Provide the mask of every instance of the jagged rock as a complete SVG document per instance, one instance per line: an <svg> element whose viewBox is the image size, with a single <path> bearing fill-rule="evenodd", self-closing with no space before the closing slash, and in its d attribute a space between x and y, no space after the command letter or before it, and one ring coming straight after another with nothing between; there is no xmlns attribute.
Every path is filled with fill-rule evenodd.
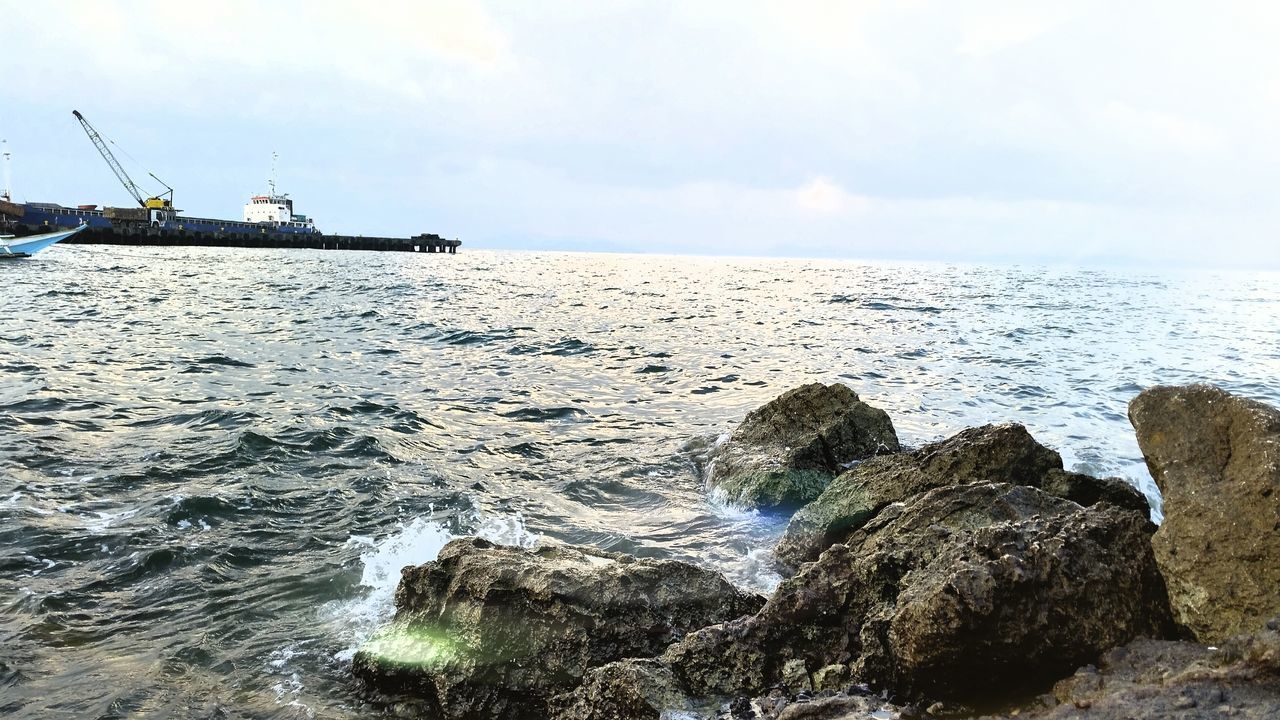
<svg viewBox="0 0 1280 720"><path fill-rule="evenodd" d="M899 707L874 694L865 686L844 686L839 690L829 690L818 694L785 686L778 686L757 697L739 696L727 702L692 700L684 696L670 669L656 659L620 661L591 670L576 690L552 700L549 720L928 720L934 717L913 707Z"/></svg>
<svg viewBox="0 0 1280 720"><path fill-rule="evenodd" d="M948 439L924 446L912 452L873 458L842 474L829 484L819 497L794 515L775 550L775 556L784 569L793 569L816 558L823 550L847 537L876 515L883 507L935 488L953 485L998 482L1038 486L1051 470L1062 471L1062 461L1057 453L1039 444L1022 425L1000 424L967 429Z"/></svg>
<svg viewBox="0 0 1280 720"><path fill-rule="evenodd" d="M571 692L554 698L551 703L549 717L555 720L659 720L665 712L669 717L673 712L688 712L691 708L690 702L684 695L667 667L652 659L615 661L589 671L579 686Z"/></svg>
<svg viewBox="0 0 1280 720"><path fill-rule="evenodd" d="M776 720L908 720L908 718L923 720L930 716L913 710L905 710L875 697L838 695L829 697L818 698L802 703L791 703L776 715Z"/></svg>
<svg viewBox="0 0 1280 720"><path fill-rule="evenodd" d="M1163 495L1165 520L1152 539L1156 557L1167 582L1175 615L1202 642L1211 642L1254 629L1280 611L1280 411L1262 403L1238 397L1209 385L1149 388L1130 402L1129 415L1149 469Z"/></svg>
<svg viewBox="0 0 1280 720"><path fill-rule="evenodd" d="M1131 510L1145 518L1149 518L1151 509L1150 504L1144 495L1135 487L1121 478L1110 477L1100 478L1084 474L1054 469L1047 472L1038 487L1049 494L1064 498L1086 507L1104 502L1122 508ZM1151 524L1148 529L1155 532L1155 525Z"/></svg>
<svg viewBox="0 0 1280 720"><path fill-rule="evenodd" d="M1280 717L1280 636L1272 629L1255 634L1236 637L1217 649L1189 642L1142 639L1107 652L1096 667L1089 665L1056 685L1050 702L1055 706L1023 709L1015 717L1028 720L1064 720L1083 717L1099 720L1130 720L1134 718L1168 718L1174 720L1217 720L1226 717L1248 720L1269 720Z"/></svg>
<svg viewBox="0 0 1280 720"><path fill-rule="evenodd" d="M791 510L817 497L831 480L852 462L880 453L897 452L900 444L887 413L862 402L852 390L841 384L825 385L814 383L791 390L748 414L712 459L708 481L734 503L769 510Z"/></svg>
<svg viewBox="0 0 1280 720"><path fill-rule="evenodd" d="M785 668L799 658L811 673L832 664L850 664L853 678L907 697L964 701L975 693L1008 692L1011 696L1049 683L1114 646L1144 635L1166 637L1174 631L1164 588L1152 556L1144 517L1106 503L1088 509L1025 485L977 484L939 488L886 508L842 544L836 544L781 585L758 614L693 632L661 656L683 687L695 696L753 695L781 681Z"/></svg>
<svg viewBox="0 0 1280 720"><path fill-rule="evenodd" d="M404 568L396 594L397 618L359 651L352 665L355 675L377 690L422 699L436 716L447 718L525 718L545 715L547 700L576 686L589 668L630 657L651 657L693 629L755 612L764 599L738 591L719 575L682 562L645 560L583 548L548 546L533 551L499 546L470 537L448 543L434 562Z"/></svg>

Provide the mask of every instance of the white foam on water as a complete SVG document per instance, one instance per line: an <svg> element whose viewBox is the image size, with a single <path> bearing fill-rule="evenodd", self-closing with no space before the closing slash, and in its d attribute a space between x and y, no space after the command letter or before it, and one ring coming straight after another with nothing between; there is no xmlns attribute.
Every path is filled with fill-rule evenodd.
<svg viewBox="0 0 1280 720"><path fill-rule="evenodd" d="M300 672L290 664L294 658L306 654L299 646L306 644L306 640L277 650L271 653L264 666L268 674L282 676L282 678L271 687L275 694L276 705L285 705L298 708L308 719L315 716L314 710L299 700L304 688Z"/></svg>
<svg viewBox="0 0 1280 720"><path fill-rule="evenodd" d="M356 598L327 604L324 610L333 623L340 643L346 647L334 657L341 662L350 662L359 646L394 615L394 596L403 567L433 561L449 541L463 536L454 534L439 521L439 516L434 514L404 523L392 534L379 540L361 536L352 536L346 545L364 549L360 556L362 571L360 583L367 590ZM531 549L540 544L541 536L528 532L521 514L488 517L472 516L473 534L495 543Z"/></svg>
<svg viewBox="0 0 1280 720"><path fill-rule="evenodd" d="M92 513L96 518L85 515L80 516L85 520L84 529L93 534L97 535L108 534L111 528L121 521L129 519L137 515L143 510L140 506L114 512L107 512L93 511Z"/></svg>
<svg viewBox="0 0 1280 720"><path fill-rule="evenodd" d="M477 517L479 521L474 534L485 539L498 544L530 549L536 549L542 541L542 536L528 531L522 515L517 513L512 515L493 516L481 519Z"/></svg>
<svg viewBox="0 0 1280 720"><path fill-rule="evenodd" d="M759 510L734 502L722 488L717 487L711 489L707 497L708 506L713 515L723 519L735 521L754 521L761 517Z"/></svg>
<svg viewBox="0 0 1280 720"><path fill-rule="evenodd" d="M714 475L714 469L719 459L717 456L720 448L728 442L731 436L730 432L725 432L716 437L716 439L700 453L701 459L705 461L703 476L704 484L710 488L711 479Z"/></svg>
<svg viewBox="0 0 1280 720"><path fill-rule="evenodd" d="M717 569L729 581L738 588L765 595L771 595L783 578L774 570L772 552L765 548L747 549L744 555L727 560L716 561Z"/></svg>

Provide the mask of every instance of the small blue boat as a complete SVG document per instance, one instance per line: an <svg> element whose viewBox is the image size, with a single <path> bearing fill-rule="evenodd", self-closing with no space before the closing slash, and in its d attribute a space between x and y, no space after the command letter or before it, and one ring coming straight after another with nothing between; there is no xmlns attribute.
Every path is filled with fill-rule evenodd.
<svg viewBox="0 0 1280 720"><path fill-rule="evenodd" d="M38 252L87 228L87 225L82 224L78 227L69 230L33 235L17 238L11 235L0 235L0 259L8 259L29 257Z"/></svg>

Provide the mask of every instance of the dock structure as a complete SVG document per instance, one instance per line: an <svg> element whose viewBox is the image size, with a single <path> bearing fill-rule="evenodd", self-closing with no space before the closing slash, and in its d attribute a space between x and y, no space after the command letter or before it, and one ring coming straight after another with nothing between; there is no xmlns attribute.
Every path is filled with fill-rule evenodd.
<svg viewBox="0 0 1280 720"><path fill-rule="evenodd" d="M408 238L399 238L333 235L317 233L274 233L263 230L259 232L214 232L152 227L139 223L114 223L110 228L92 227L63 242L72 244L146 246L174 246L272 248L339 250L385 251L455 254L462 241L446 239L434 234L421 234ZM16 222L11 232L18 236L50 231L51 227L22 224L21 218L14 213L9 217Z"/></svg>

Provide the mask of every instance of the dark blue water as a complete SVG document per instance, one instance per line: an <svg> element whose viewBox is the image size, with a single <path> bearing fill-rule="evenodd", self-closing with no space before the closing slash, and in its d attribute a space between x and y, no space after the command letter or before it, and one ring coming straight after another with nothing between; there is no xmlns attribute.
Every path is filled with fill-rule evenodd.
<svg viewBox="0 0 1280 720"><path fill-rule="evenodd" d="M719 569L745 587L769 588L768 553L785 521L729 509L710 500L699 474L706 448L754 407L801 382L842 381L891 414L903 440L916 445L986 421L1018 420L1079 470L1123 476L1153 494L1125 414L1127 400L1148 384L1207 381L1280 405L1280 285L1275 274L1182 274L1016 267L481 252L441 256L365 253L69 246L0 268L0 714L16 717L341 717L374 714L347 678L349 653L387 613L400 565L429 560L450 536L476 532L513 544L561 540L643 555L681 558Z"/></svg>

